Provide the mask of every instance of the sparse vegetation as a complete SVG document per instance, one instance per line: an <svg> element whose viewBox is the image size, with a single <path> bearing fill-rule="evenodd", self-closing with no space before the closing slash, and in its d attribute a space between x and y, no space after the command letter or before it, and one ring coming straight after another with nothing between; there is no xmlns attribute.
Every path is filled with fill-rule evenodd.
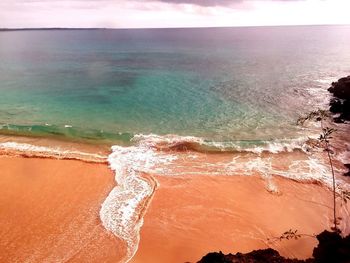
<svg viewBox="0 0 350 263"><path fill-rule="evenodd" d="M338 225L339 223L336 214L336 187L334 167L332 160L331 154L333 153L330 146L330 139L332 139L332 135L336 130L336 129L328 127L324 127L323 121L328 118L330 117L330 115L327 111L319 109L315 111L313 111L306 116L298 119L298 124L303 124L306 122L304 121L312 120L320 122L322 131L318 139L319 143L327 153L332 175L333 199L333 225L332 230L336 232L340 232Z"/></svg>
<svg viewBox="0 0 350 263"><path fill-rule="evenodd" d="M348 200L349 201L350 199L350 191L345 190L341 190L340 196L343 202L346 204Z"/></svg>
<svg viewBox="0 0 350 263"><path fill-rule="evenodd" d="M289 229L289 230L284 232L283 234L278 237L269 238L266 240L270 243L272 243L276 241L289 240L296 240L302 237L308 237L315 238L316 236L316 234L311 235L307 234L298 233L298 230L296 229Z"/></svg>

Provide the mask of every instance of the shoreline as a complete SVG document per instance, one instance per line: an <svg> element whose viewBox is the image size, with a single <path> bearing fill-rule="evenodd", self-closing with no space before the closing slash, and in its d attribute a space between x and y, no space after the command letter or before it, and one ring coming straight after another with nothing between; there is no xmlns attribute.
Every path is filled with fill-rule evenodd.
<svg viewBox="0 0 350 263"><path fill-rule="evenodd" d="M55 159L70 160L78 160L95 163L107 163L107 158L110 152L110 145L100 145L83 143L43 137L33 137L0 135L0 155L17 156Z"/></svg>
<svg viewBox="0 0 350 263"><path fill-rule="evenodd" d="M138 248L135 255L129 262L141 263L148 262L181 262L176 253L170 252L161 254L158 261L158 254L153 254L155 248L147 245L150 239L153 240L150 244L155 244L161 248L161 244L154 242L164 240L167 238L162 231L168 232L168 236L175 242L181 243L184 237L184 247L187 241L184 234L194 236L190 239L198 241L192 241L187 244L190 248L194 244L198 244L198 249L195 249L196 253L188 252L180 254L187 257L186 260L198 260L205 254L210 251L219 250L226 252L239 251L241 252L266 247L268 244L261 241L257 242L244 241L245 245L241 245L230 247L225 243L223 238L232 235L231 231L239 231L248 230L248 224L241 228L237 223L227 222L228 231L219 235L219 240L215 241L215 235L211 232L211 237L205 243L202 236L198 234L198 227L205 233L225 224L213 221L204 223L203 222L196 226L189 227L185 224L176 227L176 222L181 221L184 217L190 219L191 217L196 218L199 214L203 219L203 214L207 214L207 218L211 218L211 216L226 217L222 212L226 211L229 218L232 213L243 216L238 223L245 218L251 223L258 222L261 218L249 219L249 211L254 211L257 209L241 204L239 206L229 203L235 201L235 194L244 194L239 198L243 200L251 197L251 193L248 193L249 187L258 185L260 187L251 192L256 196L261 196L268 199L271 203L267 206L270 212L276 212L276 205L285 208L292 209L293 206L298 210L297 204L301 202L291 198L283 201L283 205L281 206L281 198L292 193L297 197L299 189L309 189L303 193L306 201L313 192L317 193L321 191L326 194L319 197L328 199L331 195L330 187L317 180L307 181L302 181L281 176L275 175L271 177L267 177L263 174L255 172L250 175L243 174L239 170L235 172L237 174L224 175L226 174L207 176L199 171L195 174L186 174L185 169L181 175L177 169L173 175L150 174L141 172L141 177L143 180L152 181L153 189L152 194L145 200L140 205L137 209L138 222L140 222L140 243L136 244ZM7 156L0 153L0 163L4 160L11 160L20 167L23 163L28 163L27 167L35 167L42 164L48 163L56 163L58 167L63 167L70 163L74 164L79 163L81 167L77 170L77 173L71 174L69 178L62 177L68 184L73 177L77 181L86 180L81 176L93 167L103 167L104 174L100 174L100 176L109 178L109 186L111 190L115 185L114 173L106 163L93 163L82 160L71 160L26 156ZM306 217L304 222L295 226L303 230L308 231L311 229L317 231L331 226L331 217L330 215L331 207L326 208L320 212L320 210L314 207L310 210L313 211L315 216L323 219L320 229L318 229L319 225L315 222L315 226L308 229L302 227L310 218ZM273 245L272 247L277 250L284 256L292 256L302 258L306 258L311 255L311 248L316 242L311 242L307 242L308 251L300 252L296 251L295 254L291 254L285 250L286 248ZM204 198L200 203L192 206L191 210L187 211L183 211L179 214L173 213L172 207L177 200L176 198L180 198L183 208L192 203L192 198L198 201L198 195ZM94 217L98 219L98 225L102 226L99 216L101 205L106 199L108 192L104 192L102 200L100 198L95 207ZM275 223L265 223L266 232L272 234L268 237L278 236L280 234L275 227ZM214 204L208 204L208 200L214 200L218 194L222 194L227 195L226 198ZM345 234L350 232L350 226L345 222L341 222L345 224L343 229ZM120 253L120 247L124 247L124 240L116 246L116 253ZM349 216L350 207L347 205L342 213ZM103 235L111 235L112 233L103 228ZM185 213L191 213L192 208L196 208L196 213L191 216ZM16 176L21 175L24 171L18 173L11 171L12 176ZM216 208L223 202L224 207L217 211ZM164 221L155 224L155 220L159 220L159 216ZM226 156L219 156L214 154L212 155L220 159ZM125 262L121 258L125 257L126 254L120 257L119 262ZM288 191L283 190L283 187L290 187ZM213 247L209 244L217 244L219 247ZM282 220L287 228L289 223ZM284 155L293 155L293 153L285 153ZM238 208L240 212L236 212L234 207ZM95 193L95 185L91 185ZM55 206L47 208L55 210ZM287 229L278 228L282 232ZM63 176L64 171L60 171L61 176ZM12 193L16 196L22 193ZM239 189L235 192L232 192L233 189ZM187 199L181 196L188 195ZM261 232L258 227L255 231ZM79 198L74 200L78 200L83 196L79 195ZM304 204L305 212L311 208L306 209ZM238 235L236 240L241 240ZM317 198L314 202L320 202ZM215 211L212 215L209 211ZM156 226L164 226L159 229ZM215 214L219 211L223 211L218 214ZM265 211L261 214L269 213ZM180 260L185 260L184 256ZM245 210L244 214L241 209ZM274 187L270 188L272 184Z"/></svg>
<svg viewBox="0 0 350 263"><path fill-rule="evenodd" d="M182 232L192 235L198 245L196 255L189 251L183 254L186 258L179 258L177 254L170 251L162 255L163 259L152 259L155 248L144 244L151 238L152 243L168 238L148 223L160 217L158 212L164 210L171 220L182 220L182 215L173 215L171 210L166 210L173 205L166 202L176 196L181 196L182 192L178 193L177 182L185 181L189 182L182 191L196 194L200 185L210 181L201 195L208 197L214 194L210 186L213 182L221 186L222 192L239 187L241 194L247 181L253 181L263 187L255 191L266 198L271 196L270 211L274 211L285 193L283 189L285 185L298 185L302 188L308 188L310 194L319 188L326 193L324 198L328 198L331 187L324 179L329 177L328 165L322 151L316 151L310 156L301 145L291 149L284 145L277 151L268 148L256 151L214 152L198 151L194 145L193 137L143 135L136 145L127 147L113 146L112 151L105 145L98 145L41 138L0 135L0 163L4 158L17 159L19 164L24 162L45 163L49 162L62 164L79 163L83 166L103 166L114 179L109 192L104 194L104 199L100 201L96 215L105 236L114 233L114 237L119 240L116 253L120 253L119 247L126 251L119 257L118 262L144 263L149 262L182 262L178 260L198 260L209 251L222 250L226 252L246 252L259 248L272 247L265 242L249 242L232 250L223 239L215 241L214 235L209 238L210 242L222 244L223 248L209 246L196 231L192 233L197 227L187 229L185 223L182 228L173 229L171 223L165 223L168 227L163 231L170 231L169 236L175 237ZM131 226L119 226L114 222L105 224L102 211L105 203L114 190L117 191L132 171L137 174L136 178L143 180L152 187L152 191L139 200L135 191L136 207L130 206L130 216L135 217L135 224ZM302 249L295 243L295 254L286 252L285 248L272 245L283 256L305 258L311 256L311 249L317 241L304 244ZM350 179L340 176L344 171L341 161L336 161L335 165L338 181L343 186L350 189ZM343 141L347 141L346 127L336 124L342 131L335 146L337 153L344 150ZM123 207L129 207L127 198L124 203L120 203L107 213L112 218L114 214L123 213ZM279 235L274 227L267 224L255 234L266 231L273 237ZM199 227L204 233L223 224L215 222L211 225L203 224ZM284 202L283 208L296 206L297 202L291 198ZM200 215L215 207L206 207L206 201L202 200ZM329 211L312 208L317 216L324 217ZM161 198L157 196L174 185L173 193L169 193ZM243 214L249 218L249 210L254 211L255 208L243 205L246 210ZM329 227L330 218L327 214L328 225L323 219L322 227L316 231ZM344 221L343 231L350 234L350 226ZM230 205L223 209L229 214L234 213L234 209ZM347 204L342 212L348 218L350 208ZM132 240L119 234L124 232L132 233ZM79 180L85 168L74 174ZM230 231L220 234L221 238L232 235ZM181 240L186 240L185 236L178 236L177 242L181 244ZM297 194L299 187L295 187L290 190ZM231 193L226 193L228 201L232 199ZM230 222L226 222L232 231L234 229ZM246 227L234 226L240 229L250 230ZM190 196L183 205L192 201ZM133 186L123 190L137 189ZM259 221L259 216L250 222ZM162 244L158 244L159 249L163 249ZM113 154L117 160L110 159ZM245 192L243 199L249 197ZM300 175L307 173L306 178ZM192 240L187 246L192 246ZM316 228L310 226L308 230ZM288 230L280 228L282 232ZM301 224L296 225L303 229ZM267 210L262 214L268 214ZM154 207L158 207L155 212Z"/></svg>

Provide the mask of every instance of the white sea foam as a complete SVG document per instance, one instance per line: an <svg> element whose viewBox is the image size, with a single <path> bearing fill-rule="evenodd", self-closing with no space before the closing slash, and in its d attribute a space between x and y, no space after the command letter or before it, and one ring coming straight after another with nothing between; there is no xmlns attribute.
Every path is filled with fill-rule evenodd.
<svg viewBox="0 0 350 263"><path fill-rule="evenodd" d="M325 184L329 187L332 187L332 179L330 167L324 160L311 156L307 156L307 158L302 160L292 160L288 167L280 167L275 161L270 158L263 158L259 157L253 158L246 162L245 162L238 158L234 158L230 164L226 165L227 174L241 174L242 172L247 175L252 175L256 173L260 174L270 184L272 176L276 175L302 182L304 181L308 182L317 181ZM337 183L340 185L345 183L338 178ZM336 169L336 173L340 173L342 171ZM278 188L273 185L274 191Z"/></svg>
<svg viewBox="0 0 350 263"><path fill-rule="evenodd" d="M154 134L150 134L146 135L142 134L137 134L131 139L134 141L139 142L143 145L150 147L158 147L164 145L168 147L178 143L188 142L195 143L201 145L205 144L205 140L203 138L191 136L182 136L170 134L168 135L162 136Z"/></svg>
<svg viewBox="0 0 350 263"><path fill-rule="evenodd" d="M192 143L197 144L200 146L205 146L216 149L216 150L227 151L250 152L260 154L264 152L278 153L283 152L291 152L295 150L301 150L307 153L310 149L310 146L308 146L307 142L312 136L307 137L303 136L298 138L290 139L285 139L266 141L261 141L258 145L246 146L241 146L241 141L207 141L203 138L191 136L186 136L170 135L162 136L154 134L145 135L143 134L138 134L133 137L132 141L141 142L142 144L146 144L151 147L164 148L168 147L169 148L177 144L184 143Z"/></svg>
<svg viewBox="0 0 350 263"><path fill-rule="evenodd" d="M139 232L143 222L141 209L152 195L153 189L151 182L141 176L142 173L149 173L147 174L157 173L157 174L166 172L165 166L176 159L176 155L162 153L153 148L155 145L151 136L140 141L137 146L124 147L120 146L112 146L112 152L108 158L111 169L115 171L115 178L117 185L110 193L102 205L100 212L100 217L104 227L126 242L127 246L127 254L124 262L128 262L133 257L137 250L139 241Z"/></svg>
<svg viewBox="0 0 350 263"><path fill-rule="evenodd" d="M182 161L186 159L191 164L189 169L194 168L193 174L217 174L235 175L239 174L252 175L257 173L269 180L274 174L298 181L318 181L330 186L332 185L332 180L330 167L327 160L322 155L323 149L311 146L306 142L311 138L307 137L301 137L296 139L265 142L262 146L250 147L244 148L239 146L235 142L231 143L206 142L202 139L190 137L171 136L170 138L157 138L154 141L154 136L148 136L148 143L153 146L155 141L160 142L167 141L171 143L178 142L182 140L201 143L203 145L210 145L225 150L230 149L236 152L249 152L257 155L255 156L246 157L232 153L236 156L229 162L223 161L212 163L205 162L199 155L194 152L190 152L181 157ZM264 152L276 154L274 153L292 152L298 150L307 154L300 159L287 161L284 166L279 164L279 158L272 157L275 155L267 155L268 157L264 157L260 154ZM178 175L179 173L169 170L167 175ZM336 173L340 174L344 171L335 167ZM346 159L348 154L343 152L340 156ZM182 174L192 174L188 169ZM276 187L270 185L271 189ZM178 162L173 163L176 166Z"/></svg>
<svg viewBox="0 0 350 263"><path fill-rule="evenodd" d="M312 100L309 100L308 103L310 105L314 108L320 108L324 109L328 108L329 104L329 102L332 96L328 91L326 87L327 86L323 87L309 87L305 89L307 91L308 95L308 97L312 98Z"/></svg>
<svg viewBox="0 0 350 263"><path fill-rule="evenodd" d="M332 82L337 81L337 78L333 77L327 77L319 79L316 81L323 84L327 84L330 85Z"/></svg>
<svg viewBox="0 0 350 263"><path fill-rule="evenodd" d="M258 145L246 146L241 146L239 142L203 142L202 145L212 146L219 149L223 151L227 150L231 150L241 152L250 152L258 154L265 152L275 153L286 152L291 152L295 150L300 150L306 152L310 151L310 147L307 143L310 137L300 137L293 139L286 139L267 141L261 141Z"/></svg>
<svg viewBox="0 0 350 263"><path fill-rule="evenodd" d="M72 125L66 125L68 124L64 125L65 128L72 128Z"/></svg>
<svg viewBox="0 0 350 263"><path fill-rule="evenodd" d="M102 162L106 161L106 156L101 155L92 153L81 152L81 151L63 149L59 147L52 148L41 146L37 146L25 143L9 142L0 143L0 150L13 152L17 153L24 154L31 156L41 156L52 157L60 159L68 158L79 159L90 161L95 161Z"/></svg>

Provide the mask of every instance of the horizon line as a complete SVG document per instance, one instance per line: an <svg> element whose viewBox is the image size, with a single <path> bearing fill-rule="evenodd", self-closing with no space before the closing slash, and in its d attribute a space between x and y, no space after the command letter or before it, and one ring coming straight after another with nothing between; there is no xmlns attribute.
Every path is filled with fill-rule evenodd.
<svg viewBox="0 0 350 263"><path fill-rule="evenodd" d="M291 24L289 25L257 25L235 26L199 26L191 27L193 26L185 27L130 27L122 27L118 28L108 27L29 27L7 28L0 28L0 31L14 31L47 30L120 30L143 29L194 29L227 28L243 28L266 27L296 27L301 26L299 27L306 26L350 26L350 24Z"/></svg>

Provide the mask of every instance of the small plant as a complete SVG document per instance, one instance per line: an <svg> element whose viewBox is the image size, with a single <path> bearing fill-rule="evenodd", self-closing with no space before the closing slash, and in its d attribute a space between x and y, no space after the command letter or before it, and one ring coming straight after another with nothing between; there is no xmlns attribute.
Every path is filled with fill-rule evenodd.
<svg viewBox="0 0 350 263"><path fill-rule="evenodd" d="M346 190L341 190L340 197L345 204L347 204L347 201L350 201L350 191Z"/></svg>
<svg viewBox="0 0 350 263"><path fill-rule="evenodd" d="M330 117L330 114L324 110L318 109L318 110L310 112L306 117L300 117L297 121L297 125L303 125L307 121L313 120L321 122L321 127L322 131L318 139L319 144L327 153L328 158L331 169L332 176L333 192L333 226L331 230L339 234L341 232L338 226L339 222L342 218L336 216L336 195L341 198L342 202L346 204L350 199L350 191L346 190L340 189L340 193L336 193L335 175L334 168L331 155L333 152L330 146L330 139L332 139L332 135L336 130L336 129L323 126L323 120ZM316 237L316 235L301 234L296 230L289 229L289 230L285 232L279 237L267 238L268 242L274 241L278 241L294 239L296 240L304 236L312 237Z"/></svg>
<svg viewBox="0 0 350 263"><path fill-rule="evenodd" d="M303 125L306 121L311 120L321 121L325 119L330 117L330 115L327 111L319 109L318 110L310 112L307 116L301 117L298 118L297 123L299 125Z"/></svg>
<svg viewBox="0 0 350 263"><path fill-rule="evenodd" d="M337 130L327 127L326 128L322 128L322 133L319 138L319 141L324 143L325 145L324 149L327 153L327 154L330 164L332 174L333 194L333 221L334 225L332 229L332 230L336 232L341 232L338 228L338 221L336 215L336 191L335 176L331 155L331 150L329 146L329 141L332 137L331 134ZM322 124L322 119L321 121L321 126Z"/></svg>
<svg viewBox="0 0 350 263"><path fill-rule="evenodd" d="M339 224L336 215L336 190L335 175L334 168L332 160L331 155L333 152L330 147L330 139L332 139L332 135L336 130L337 129L326 127L324 127L323 122L325 119L330 117L329 113L328 112L324 110L319 109L310 113L305 117L300 117L297 122L299 124L304 124L305 121L309 120L313 120L318 121L321 123L321 127L322 131L318 139L318 140L323 147L326 152L328 157L332 175L333 197L333 226L331 229L335 232L340 232L338 225Z"/></svg>
<svg viewBox="0 0 350 263"><path fill-rule="evenodd" d="M268 238L267 241L270 242L286 240L297 240L302 237L311 237L313 238L317 236L315 235L311 235L298 233L298 231L297 229L293 230L294 229L289 229L289 230L284 232L283 234L278 237Z"/></svg>
<svg viewBox="0 0 350 263"><path fill-rule="evenodd" d="M289 230L283 233L279 238L280 240L287 239L285 240L293 239L297 240L298 239L301 237L301 234L297 234L297 231L299 230L295 230L289 229Z"/></svg>

